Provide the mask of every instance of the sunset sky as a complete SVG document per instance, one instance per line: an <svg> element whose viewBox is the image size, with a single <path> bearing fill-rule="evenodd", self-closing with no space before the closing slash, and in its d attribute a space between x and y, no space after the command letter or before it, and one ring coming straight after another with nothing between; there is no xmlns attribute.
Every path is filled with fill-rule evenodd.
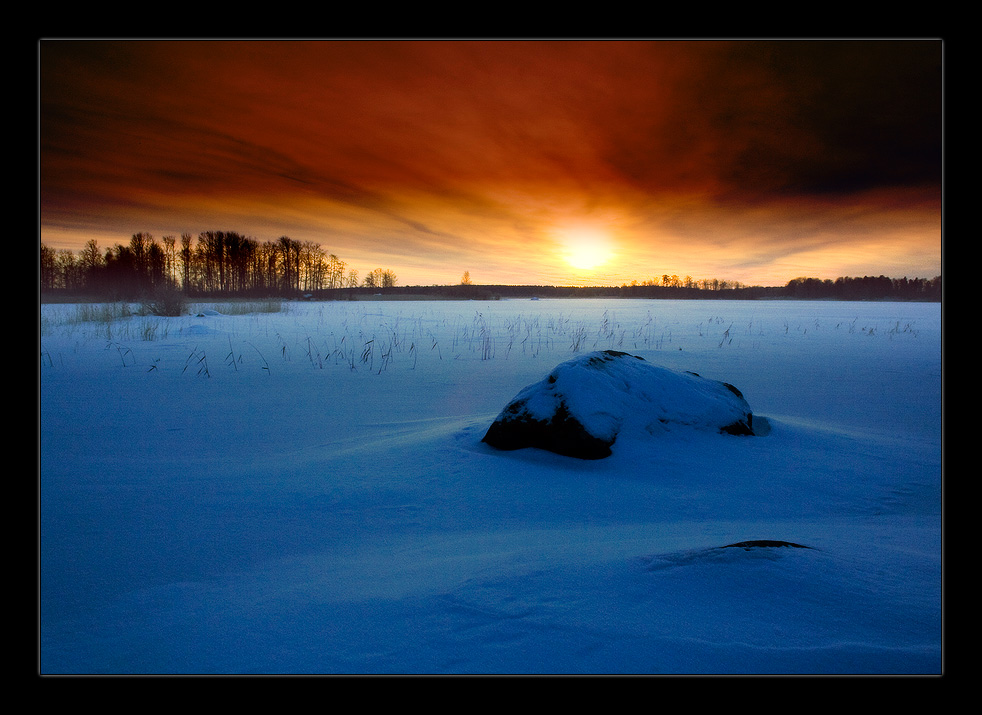
<svg viewBox="0 0 982 715"><path fill-rule="evenodd" d="M400 285L456 284L466 270L475 284L615 285L667 274L781 286L792 278L879 275L929 278L942 273L942 41L891 41L81 41L41 40L39 48L39 240L51 248L79 250L92 237L103 250L144 231L158 237L215 230L235 231L264 242L283 236L317 242L363 275L377 267L393 270Z"/></svg>

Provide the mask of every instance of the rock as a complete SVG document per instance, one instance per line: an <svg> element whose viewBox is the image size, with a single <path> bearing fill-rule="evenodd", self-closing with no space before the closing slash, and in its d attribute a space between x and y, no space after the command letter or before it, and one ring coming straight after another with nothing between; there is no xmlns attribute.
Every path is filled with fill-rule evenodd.
<svg viewBox="0 0 982 715"><path fill-rule="evenodd" d="M619 435L626 431L643 437L679 427L711 430L734 435L753 435L753 416L749 405L738 389L726 383L704 378L692 372L678 372L654 365L637 356L610 350L586 354L560 364L542 381L526 387L506 406L491 425L482 441L498 449L509 450L536 447L563 455L585 459L600 459L610 455L612 446Z"/></svg>
<svg viewBox="0 0 982 715"><path fill-rule="evenodd" d="M803 548L810 549L811 547L791 542L775 540L751 540L727 545L720 548L742 548L746 550L753 548Z"/></svg>

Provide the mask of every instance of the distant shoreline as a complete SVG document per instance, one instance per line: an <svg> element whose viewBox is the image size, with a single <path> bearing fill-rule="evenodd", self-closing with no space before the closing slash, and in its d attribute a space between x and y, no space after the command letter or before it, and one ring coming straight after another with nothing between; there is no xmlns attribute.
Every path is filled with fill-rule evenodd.
<svg viewBox="0 0 982 715"><path fill-rule="evenodd" d="M858 290L846 295L836 295L814 290L809 294L787 287L753 287L717 290L690 288L670 288L655 286L589 287L537 286L464 285L458 286L411 286L376 289L362 287L314 291L306 293L255 294L251 293L195 293L185 296L185 300L198 302L219 301L225 302L267 300L322 302L349 301L362 302L383 301L471 301L579 299L715 301L724 300L785 301L942 302L941 292L918 296L864 294ZM38 292L41 304L125 302L140 301L139 297L105 295L56 289Z"/></svg>

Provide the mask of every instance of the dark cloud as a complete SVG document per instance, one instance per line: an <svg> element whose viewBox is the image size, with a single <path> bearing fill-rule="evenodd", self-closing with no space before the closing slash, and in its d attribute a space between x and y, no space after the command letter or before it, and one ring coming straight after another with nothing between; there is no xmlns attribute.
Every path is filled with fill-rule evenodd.
<svg viewBox="0 0 982 715"><path fill-rule="evenodd" d="M827 41L817 42L736 43L726 51L718 81L700 83L702 93L711 92L705 104L711 107L711 124L721 136L748 137L729 165L728 180L735 185L763 180L763 185L788 193L842 193L917 185L940 185L941 171L942 102L941 42ZM748 85L739 79L747 75L755 78Z"/></svg>
<svg viewBox="0 0 982 715"><path fill-rule="evenodd" d="M310 183L336 184L339 171L365 182L448 185L463 181L473 183L550 181L558 177L588 185L617 178L654 192L719 191L839 192L941 181L941 43L930 41L794 42L284 43L49 43L42 47L41 138L42 164L53 185L65 160L87 158L119 172L157 171L161 176L195 177L221 188L283 176ZM208 188L191 182L188 191Z"/></svg>
<svg viewBox="0 0 982 715"><path fill-rule="evenodd" d="M661 92L627 94L621 123L609 123L615 130L607 135L607 158L622 174L647 189L661 191L702 187L722 196L778 195L841 193L919 185L941 186L942 101L941 43L936 41L791 41L765 42L688 43L669 47L686 55L684 67Z"/></svg>

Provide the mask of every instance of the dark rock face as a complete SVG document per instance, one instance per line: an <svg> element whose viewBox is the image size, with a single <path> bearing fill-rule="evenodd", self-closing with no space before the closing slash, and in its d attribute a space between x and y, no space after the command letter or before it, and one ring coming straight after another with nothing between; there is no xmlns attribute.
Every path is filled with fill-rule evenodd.
<svg viewBox="0 0 982 715"><path fill-rule="evenodd" d="M571 416L564 403L560 403L554 415L545 419L532 418L525 409L527 403L523 400L515 400L507 406L501 416L491 425L482 441L501 450L513 450L531 447L541 448L561 455L586 459L600 459L610 455L613 441L590 434L580 422Z"/></svg>
<svg viewBox="0 0 982 715"><path fill-rule="evenodd" d="M499 449L508 450L536 447L563 455L585 459L600 459L610 455L612 445L623 431L649 436L680 427L707 429L734 435L753 435L753 415L741 392L727 383L705 379L694 373L680 373L656 366L639 357L616 351L603 351L586 354L559 365L543 380L524 389L502 410L483 438L484 442Z"/></svg>

